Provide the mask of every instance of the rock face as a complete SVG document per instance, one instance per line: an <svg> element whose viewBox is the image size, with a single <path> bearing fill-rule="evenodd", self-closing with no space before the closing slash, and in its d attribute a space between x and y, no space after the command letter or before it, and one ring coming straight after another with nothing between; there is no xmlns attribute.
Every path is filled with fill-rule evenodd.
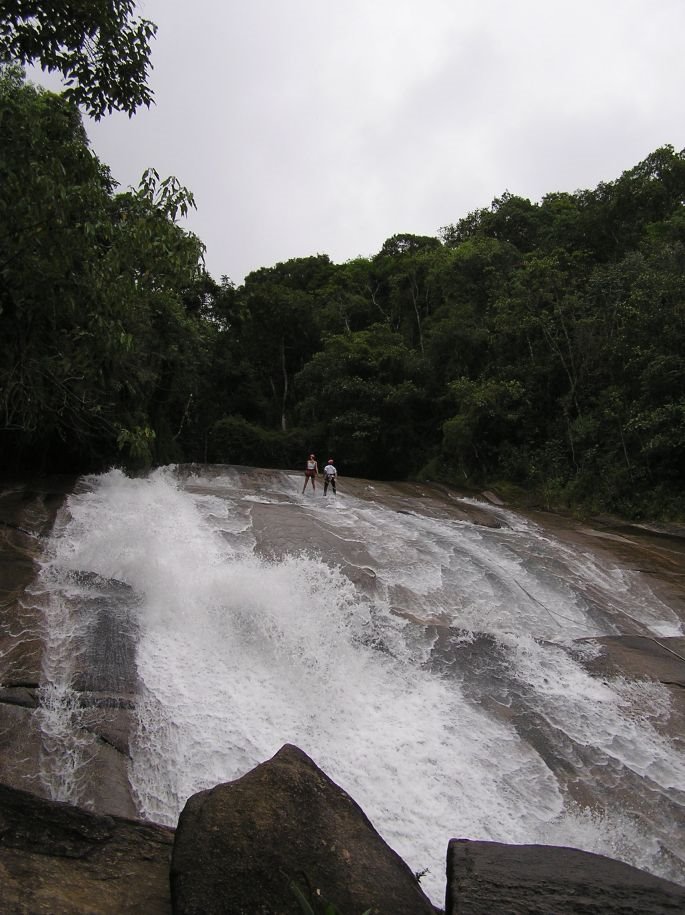
<svg viewBox="0 0 685 915"><path fill-rule="evenodd" d="M187 803L179 821L173 853L171 875L173 912L177 915L277 915L301 915L302 910L288 883L293 879L316 900L333 903L340 912L358 915L370 908L375 915L432 915L436 912L409 868L377 833L359 806L299 749L287 744L271 759L237 780L194 795Z"/></svg>
<svg viewBox="0 0 685 915"><path fill-rule="evenodd" d="M437 913L402 860L383 842L357 804L296 747L286 745L271 759L238 780L195 795L188 801L177 830L117 817L99 815L0 785L0 912L4 915L127 915L303 915L289 882L295 880L318 914L331 902L342 915L433 915ZM574 849L531 845L525 847L453 838L447 849L446 915L578 915L650 915L685 912L685 889L613 860Z"/></svg>
<svg viewBox="0 0 685 915"><path fill-rule="evenodd" d="M23 593L35 575L37 561L65 493L74 481L70 479L65 481L47 481L35 487L21 483L0 483L0 623L0 781L39 794L43 790L37 777L41 750L41 738L36 713L39 703L39 691L44 648L42 636L42 614Z"/></svg>
<svg viewBox="0 0 685 915"><path fill-rule="evenodd" d="M452 839L448 846L447 867L446 915L503 915L507 913L547 914L582 913L589 915L632 915L643 915L685 912L685 889L620 862L602 856L567 848L532 845L513 846L499 843Z"/></svg>
<svg viewBox="0 0 685 915"><path fill-rule="evenodd" d="M174 833L172 829L106 816L99 816L65 804L45 800L19 790L0 785L0 911L5 915L31 915L42 912L58 915L165 915L171 911L169 884L169 865Z"/></svg>
<svg viewBox="0 0 685 915"><path fill-rule="evenodd" d="M45 618L37 597L26 590L33 581L56 516L75 481L70 476L0 483L0 696L0 782L48 797L51 793L41 774L46 758L54 751L45 743L41 722L41 687L45 685L44 658ZM79 802L102 813L133 817L136 811L127 775L129 732L137 689L134 658L135 631L119 609L129 598L122 583L112 582L97 607L88 606L88 612L94 620L88 645L84 646L79 672L71 685L79 694L80 724L91 745L87 776L82 779Z"/></svg>

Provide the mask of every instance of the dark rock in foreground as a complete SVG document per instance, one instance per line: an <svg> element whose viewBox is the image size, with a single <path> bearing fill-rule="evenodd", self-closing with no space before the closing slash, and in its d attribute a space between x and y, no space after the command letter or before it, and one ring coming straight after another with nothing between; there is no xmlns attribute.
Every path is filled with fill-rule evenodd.
<svg viewBox="0 0 685 915"><path fill-rule="evenodd" d="M0 785L0 914L5 915L170 915L301 915L303 911L289 884L293 879L314 902L314 912L321 913L330 902L341 915L358 915L370 908L372 915L437 915L409 868L382 840L357 804L300 750L287 744L272 758L239 779L191 797L175 830L117 817L99 815ZM453 838L447 850L446 915L576 915L649 915L685 912L685 889L617 861L573 849L533 845L521 846Z"/></svg>
<svg viewBox="0 0 685 915"><path fill-rule="evenodd" d="M356 802L322 772L307 755L294 746L286 745L272 758L239 779L192 796L179 819L173 854L171 876L173 910L176 915L301 915L302 910L288 883L294 878L307 893L309 887L315 899L334 904L341 913L357 915L370 908L377 915L434 915L435 909L402 859L382 840Z"/></svg>
<svg viewBox="0 0 685 915"><path fill-rule="evenodd" d="M169 887L169 867L174 831L168 828L112 817L96 815L72 806L39 798L20 790L0 785L0 911L5 915L32 915L41 911L53 915L166 915L171 911Z"/></svg>
<svg viewBox="0 0 685 915"><path fill-rule="evenodd" d="M582 913L589 915L642 915L685 912L685 889L625 864L603 856L568 848L533 845L514 846L500 843L453 839L448 846L447 867L446 915L539 915Z"/></svg>

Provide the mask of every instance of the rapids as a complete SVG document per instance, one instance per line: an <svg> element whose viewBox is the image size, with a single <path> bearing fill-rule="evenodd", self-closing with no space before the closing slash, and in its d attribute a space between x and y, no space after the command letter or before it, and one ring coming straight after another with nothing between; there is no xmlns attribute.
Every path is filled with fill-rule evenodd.
<svg viewBox="0 0 685 915"><path fill-rule="evenodd" d="M103 629L120 634L121 649L99 659L136 691L129 777L141 817L173 826L188 796L201 789L238 777L290 742L300 747L360 804L380 834L422 878L422 885L437 904L443 902L445 850L450 837L567 845L612 856L685 884L685 758L669 733L670 695L660 683L591 675L585 661L599 649L576 639L636 633L662 637L683 635L681 619L636 575L563 543L514 512L453 496L439 501L387 485L340 479L338 498L302 490L300 475L225 467L169 468L132 480L118 471L82 478L58 518L34 590L43 602L47 628L41 725L52 749L41 775L56 797L77 802L89 752L80 724L74 677L83 677L83 643L97 644ZM482 523L464 519L471 509Z"/></svg>

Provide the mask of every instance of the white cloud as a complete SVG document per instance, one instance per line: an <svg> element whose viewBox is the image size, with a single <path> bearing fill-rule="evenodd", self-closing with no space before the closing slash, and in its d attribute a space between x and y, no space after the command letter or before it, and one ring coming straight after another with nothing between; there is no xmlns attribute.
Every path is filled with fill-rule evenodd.
<svg viewBox="0 0 685 915"><path fill-rule="evenodd" d="M683 99L685 5L679 0L556 0L461 0L351 0L335 3L330 0L195 0L144 0L138 10L160 26L153 53L156 106L131 119L116 115L88 128L95 150L124 185L135 183L147 165L177 177L194 191L199 209L187 223L207 245L207 264L214 277L226 273L239 283L250 270L296 256L325 252L337 261L377 252L386 238L397 232L432 234L507 190L537 199L549 191L582 189L616 177L660 145L685 146L685 103Z"/></svg>

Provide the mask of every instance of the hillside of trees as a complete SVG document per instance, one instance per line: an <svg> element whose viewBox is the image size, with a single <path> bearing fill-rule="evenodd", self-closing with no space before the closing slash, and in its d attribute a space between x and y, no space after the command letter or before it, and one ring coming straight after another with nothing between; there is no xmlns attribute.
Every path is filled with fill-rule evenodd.
<svg viewBox="0 0 685 915"><path fill-rule="evenodd" d="M299 468L308 451L334 455L341 475L429 479L457 486L510 485L548 506L610 511L630 517L685 519L685 152L664 146L613 181L572 193L550 193L538 203L507 193L441 230L438 238L397 233L374 256L336 265L323 253L256 270L238 287L205 273L202 242L176 221L194 203L189 190L148 170L136 190L119 191L107 167L92 154L75 101L28 84L17 66L0 67L0 471L93 471L117 464L133 470L168 462L205 461Z"/></svg>

